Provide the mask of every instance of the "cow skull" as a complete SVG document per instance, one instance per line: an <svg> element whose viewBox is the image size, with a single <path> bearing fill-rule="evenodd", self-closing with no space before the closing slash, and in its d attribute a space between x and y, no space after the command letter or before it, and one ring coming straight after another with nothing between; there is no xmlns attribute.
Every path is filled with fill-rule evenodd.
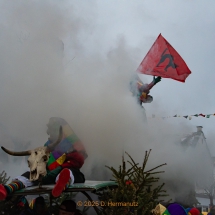
<svg viewBox="0 0 215 215"><path fill-rule="evenodd" d="M60 127L59 136L56 142L53 143L43 147L39 147L35 149L26 151L18 152L13 152L3 147L1 147L4 151L10 155L17 156L25 156L30 155L27 161L28 161L28 165L30 169L30 181L34 181L38 180L41 176L45 176L47 173L46 169L46 165L48 161L50 156L50 152L54 150L54 149L60 142L62 138L62 127Z"/></svg>

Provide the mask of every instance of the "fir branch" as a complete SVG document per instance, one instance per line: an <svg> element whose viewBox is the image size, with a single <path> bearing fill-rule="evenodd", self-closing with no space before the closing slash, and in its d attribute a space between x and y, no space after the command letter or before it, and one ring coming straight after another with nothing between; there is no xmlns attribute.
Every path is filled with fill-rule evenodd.
<svg viewBox="0 0 215 215"><path fill-rule="evenodd" d="M121 214L130 215L135 213L141 215L149 214L152 209L156 206L159 201L160 197L167 196L166 192L163 188L164 184L159 185L155 184L159 181L159 177L155 177L156 174L164 173L164 171L160 171L152 172L156 169L166 164L160 165L147 171L145 171L146 166L148 161L151 150L148 153L146 150L144 160L142 166L139 166L139 163L136 163L132 157L126 152L124 153L131 159L126 162L132 166L126 171L126 163L123 155L122 160L122 165L120 165L118 171L112 167L108 167L112 172L116 182L118 183L118 188L112 190L108 190L108 191L99 197L105 201L122 202L130 202L134 201L138 202L138 207L114 207L113 206L104 208L100 210L106 212L102 214Z"/></svg>
<svg viewBox="0 0 215 215"><path fill-rule="evenodd" d="M150 172L165 165L168 165L165 163L163 164L162 164L158 166L147 171L144 173Z"/></svg>

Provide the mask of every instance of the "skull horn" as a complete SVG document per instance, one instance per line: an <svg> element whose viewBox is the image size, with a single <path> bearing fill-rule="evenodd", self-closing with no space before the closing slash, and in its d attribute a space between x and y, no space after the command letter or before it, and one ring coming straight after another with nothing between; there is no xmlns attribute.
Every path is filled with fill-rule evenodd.
<svg viewBox="0 0 215 215"><path fill-rule="evenodd" d="M47 146L48 150L53 151L56 146L61 142L63 136L62 127L63 126L60 126L59 131L59 136L56 142L52 143Z"/></svg>
<svg viewBox="0 0 215 215"><path fill-rule="evenodd" d="M15 156L26 156L31 154L31 152L29 149L28 151L16 152L11 151L3 147L1 147L3 151L5 151L7 154Z"/></svg>

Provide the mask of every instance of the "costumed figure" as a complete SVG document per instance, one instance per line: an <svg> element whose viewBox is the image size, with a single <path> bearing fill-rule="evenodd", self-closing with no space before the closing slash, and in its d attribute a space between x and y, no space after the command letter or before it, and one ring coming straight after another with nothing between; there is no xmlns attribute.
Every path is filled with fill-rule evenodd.
<svg viewBox="0 0 215 215"><path fill-rule="evenodd" d="M159 203L155 208L155 210L154 208L151 212L152 215L170 215L170 214L166 207Z"/></svg>
<svg viewBox="0 0 215 215"><path fill-rule="evenodd" d="M181 82L185 82L186 78L191 74L191 72L184 61L179 54L161 34L159 35L142 61L137 69L137 74L143 74L147 75L154 76L153 81L149 84L143 84L139 77L136 78L136 84L134 83L131 84L131 92L138 98L138 102L142 108L142 103L150 103L153 101L153 97L149 93L150 89L156 84L161 81L161 77L164 78L170 78ZM157 76L157 78L154 77Z"/></svg>
<svg viewBox="0 0 215 215"><path fill-rule="evenodd" d="M184 61L174 48L170 44L164 37L160 34L142 61L137 69L137 73L149 75L154 76L153 81L149 84L144 84L136 74L135 81L130 82L130 89L134 96L136 96L141 107L144 110L143 103L150 103L153 101L153 97L149 94L152 87L156 84L161 81L161 77L164 78L170 78L181 82L185 82L186 78L191 74L191 72ZM146 115L144 111L144 117L146 121ZM154 77L157 76L157 78Z"/></svg>
<svg viewBox="0 0 215 215"><path fill-rule="evenodd" d="M169 213L169 214L174 215L179 215L177 214L183 215L187 215L187 213L185 209L181 204L175 203L170 203L167 207L167 209Z"/></svg>
<svg viewBox="0 0 215 215"><path fill-rule="evenodd" d="M76 207L76 203L72 200L64 200L61 204L59 208L59 215L69 214L72 215L82 215L78 209Z"/></svg>
<svg viewBox="0 0 215 215"><path fill-rule="evenodd" d="M184 148L185 146L185 149L188 149L186 148L190 146L194 147L196 146L199 140L201 140L202 144L206 139L205 136L202 130L203 127L201 126L197 126L197 132L193 132L193 133L187 135L181 139L181 143Z"/></svg>
<svg viewBox="0 0 215 215"><path fill-rule="evenodd" d="M83 145L79 139L75 134L67 122L63 118L51 117L47 126L47 133L50 137L43 147L39 147L35 149L22 152L14 152L10 151L3 147L2 148L5 152L11 155L16 156L23 156L30 155L28 159L28 164L30 168L30 171L26 172L20 176L16 177L11 183L6 185L0 184L0 200L5 200L7 196L15 191L22 189L26 187L38 185L39 183L46 184L55 184L51 194L55 197L60 196L63 190L73 183L84 183L85 179L84 174L79 170L83 165L86 158L87 158L87 154Z"/></svg>
<svg viewBox="0 0 215 215"><path fill-rule="evenodd" d="M156 77L158 78L153 77L153 81L149 84L143 84L143 83L138 76L136 76L134 81L130 82L130 91L131 91L133 95L137 97L138 102L141 106L142 108L142 103L151 103L153 100L153 98L150 94L149 96L150 91L157 83L161 81L161 77Z"/></svg>

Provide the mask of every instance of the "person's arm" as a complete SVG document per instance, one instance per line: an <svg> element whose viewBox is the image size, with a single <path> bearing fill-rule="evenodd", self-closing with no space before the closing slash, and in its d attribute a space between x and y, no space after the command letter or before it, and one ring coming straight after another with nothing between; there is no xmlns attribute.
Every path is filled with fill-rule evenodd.
<svg viewBox="0 0 215 215"><path fill-rule="evenodd" d="M161 77L156 77L158 78L153 77L153 81L149 84L148 84L147 88L149 89L147 89L148 91L155 85L159 82L161 81Z"/></svg>
<svg viewBox="0 0 215 215"><path fill-rule="evenodd" d="M62 168L75 168L79 169L83 166L84 162L84 156L80 153L76 151L72 151L74 152L69 153L66 155L66 159L64 163L60 166L62 166Z"/></svg>

